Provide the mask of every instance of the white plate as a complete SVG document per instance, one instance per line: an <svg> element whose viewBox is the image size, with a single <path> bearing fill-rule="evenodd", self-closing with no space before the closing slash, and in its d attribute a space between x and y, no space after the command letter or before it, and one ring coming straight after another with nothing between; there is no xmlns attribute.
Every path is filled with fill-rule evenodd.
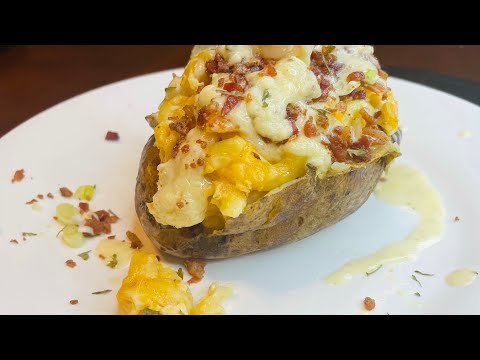
<svg viewBox="0 0 480 360"><path fill-rule="evenodd" d="M480 108L456 97L410 82L392 78L390 84L399 103L401 122L409 130L404 134L402 160L423 170L444 198L447 214L446 232L441 241L423 252L416 262L400 264L380 269L374 276L357 278L338 286L324 284L324 277L350 259L367 254L407 234L417 220L414 216L378 201L372 196L359 211L339 223L298 243L255 254L227 260L208 262L205 280L192 287L195 296L199 296L213 280L233 283L236 294L226 304L227 314L362 314L362 301L365 296L375 297L377 304L374 314L480 313L480 281L461 289L448 287L443 278L453 269L469 266L480 269L480 186ZM98 208L112 208L122 219L113 229L122 238L128 228L145 240L134 211L134 189L139 159L144 144L152 132L143 117L154 112L164 95L164 90L171 78L172 70L123 81L91 91L64 102L32 118L0 139L0 290L0 314L117 314L115 294L127 269L109 269L94 257L85 262L76 256L80 252L94 248L98 240L88 240L83 249L69 249L55 236L59 228L52 220L56 203L63 201L57 194L60 185L74 189L81 184L97 184L97 193L92 203ZM50 192L56 195L55 200L41 200L42 211L36 211L24 203L39 194ZM409 277L415 269L435 273L434 277L422 278L422 289ZM15 170L25 168L27 176L21 183L11 184L10 179ZM120 142L105 142L104 137L108 130L120 132ZM34 232L40 235L21 241L21 232ZM111 294L94 296L92 292L112 288ZM66 259L75 259L77 267L72 269L65 266ZM457 133L467 129L472 137L462 139ZM69 299L79 299L79 304L71 306ZM9 239L18 239L19 245L11 244ZM457 223L451 221L456 215L462 219ZM412 294L421 291L421 299Z"/></svg>

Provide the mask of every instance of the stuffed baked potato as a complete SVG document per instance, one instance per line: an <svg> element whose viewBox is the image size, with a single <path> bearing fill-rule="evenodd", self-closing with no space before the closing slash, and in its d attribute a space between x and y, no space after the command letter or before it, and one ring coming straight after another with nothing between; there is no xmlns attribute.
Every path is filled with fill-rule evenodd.
<svg viewBox="0 0 480 360"><path fill-rule="evenodd" d="M260 250L299 240L341 220L359 208L371 193L389 161L399 155L398 145L391 138L398 128L397 105L386 83L387 74L381 70L370 46L275 46L223 46L196 46L183 75L172 80L158 112L146 118L155 131L145 147L141 158L135 197L136 210L144 230L157 247L171 254L185 258L226 258Z"/></svg>

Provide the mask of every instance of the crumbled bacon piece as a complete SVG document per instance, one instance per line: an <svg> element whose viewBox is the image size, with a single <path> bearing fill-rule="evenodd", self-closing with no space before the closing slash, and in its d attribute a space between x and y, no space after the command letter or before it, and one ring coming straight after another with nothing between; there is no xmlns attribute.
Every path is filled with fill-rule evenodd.
<svg viewBox="0 0 480 360"><path fill-rule="evenodd" d="M191 168L196 168L197 166L198 165L194 162L190 163L190 165Z"/></svg>
<svg viewBox="0 0 480 360"><path fill-rule="evenodd" d="M226 100L223 106L221 113L222 116L226 116L238 103L241 99L241 97L230 95L228 95Z"/></svg>
<svg viewBox="0 0 480 360"><path fill-rule="evenodd" d="M53 199L54 198L53 194L49 192L47 195L48 198Z"/></svg>
<svg viewBox="0 0 480 360"><path fill-rule="evenodd" d="M195 116L193 110L194 106L186 106L183 108L185 115L179 119L177 118L168 118L173 121L169 123L169 128L173 131L175 131L182 135L186 135L192 129L196 126Z"/></svg>
<svg viewBox="0 0 480 360"><path fill-rule="evenodd" d="M69 268L73 268L77 265L76 262L70 259L65 262L66 266L71 267Z"/></svg>
<svg viewBox="0 0 480 360"><path fill-rule="evenodd" d="M204 166L205 162L202 158L198 158L200 159L197 159L197 165L200 166Z"/></svg>
<svg viewBox="0 0 480 360"><path fill-rule="evenodd" d="M258 59L254 59L247 61L243 60L239 63L236 63L233 67L233 72L236 74L244 75L245 74L259 71L263 69L264 64Z"/></svg>
<svg viewBox="0 0 480 360"><path fill-rule="evenodd" d="M98 257L102 260L105 260L105 256L104 256L100 254L99 255Z"/></svg>
<svg viewBox="0 0 480 360"><path fill-rule="evenodd" d="M61 196L66 197L67 197L67 198L72 196L73 194L73 192L67 188L66 187L62 187L59 189Z"/></svg>
<svg viewBox="0 0 480 360"><path fill-rule="evenodd" d="M348 81L346 82L356 81L360 81L365 79L365 75L364 72L357 71L349 74L346 79Z"/></svg>
<svg viewBox="0 0 480 360"><path fill-rule="evenodd" d="M203 277L204 276L206 263L204 262L193 260L186 260L185 262L185 266L186 266L188 273L193 277L187 282L190 284L199 282Z"/></svg>
<svg viewBox="0 0 480 360"><path fill-rule="evenodd" d="M177 207L177 208L181 209L186 205L181 201L177 201L176 205Z"/></svg>
<svg viewBox="0 0 480 360"><path fill-rule="evenodd" d="M319 113L318 113L316 118L315 121L317 126L321 128L325 129L328 127L329 123L328 117L326 115Z"/></svg>
<svg viewBox="0 0 480 360"><path fill-rule="evenodd" d="M116 132L108 131L105 137L105 140L110 141L115 141L119 140L119 134Z"/></svg>
<svg viewBox="0 0 480 360"><path fill-rule="evenodd" d="M90 211L89 210L89 203L85 202L80 202L79 204L79 208L82 213Z"/></svg>
<svg viewBox="0 0 480 360"><path fill-rule="evenodd" d="M190 148L188 144L186 144L182 146L181 149L182 153L186 154L187 153L190 151Z"/></svg>
<svg viewBox="0 0 480 360"><path fill-rule="evenodd" d="M287 104L287 119L292 127L293 135L294 136L298 135L299 131L297 126L296 125L296 121L301 112L299 108L291 104Z"/></svg>
<svg viewBox="0 0 480 360"><path fill-rule="evenodd" d="M229 92L238 91L238 92L242 92L244 91L243 87L239 84L238 83L228 82L230 83L226 83L223 87L223 89Z"/></svg>
<svg viewBox="0 0 480 360"><path fill-rule="evenodd" d="M344 101L340 101L337 103L336 110L340 112L345 112L346 110L346 103Z"/></svg>
<svg viewBox="0 0 480 360"><path fill-rule="evenodd" d="M225 82L225 79L224 78L220 78L218 81L218 87L221 88L222 88Z"/></svg>
<svg viewBox="0 0 480 360"><path fill-rule="evenodd" d="M143 244L136 234L132 233L134 232L127 231L126 234L127 237L130 241L131 242L130 247L133 249L141 249L143 246Z"/></svg>
<svg viewBox="0 0 480 360"><path fill-rule="evenodd" d="M33 199L25 203L28 205L31 205L39 201L35 200L37 199Z"/></svg>
<svg viewBox="0 0 480 360"><path fill-rule="evenodd" d="M85 226L92 228L93 235L99 235L103 233L106 234L111 234L111 224L118 221L118 216L110 212L104 210L100 210L95 212L91 219L85 220Z"/></svg>
<svg viewBox="0 0 480 360"><path fill-rule="evenodd" d="M215 73L230 73L232 70L226 61L221 55L217 54L216 54L214 59L213 60L209 60L206 64L206 71L208 75L211 75Z"/></svg>
<svg viewBox="0 0 480 360"><path fill-rule="evenodd" d="M271 77L275 77L277 74L277 72L273 64L269 62L270 63L265 64L264 69L261 71L263 72L267 75Z"/></svg>
<svg viewBox="0 0 480 360"><path fill-rule="evenodd" d="M363 300L364 308L368 311L372 311L375 307L375 300L369 297L365 297L364 302Z"/></svg>
<svg viewBox="0 0 480 360"><path fill-rule="evenodd" d="M379 111L375 112L375 113L373 117L376 119L377 119L382 115L382 111Z"/></svg>
<svg viewBox="0 0 480 360"><path fill-rule="evenodd" d="M111 235L106 238L108 239L115 239L116 236L115 235Z"/></svg>
<svg viewBox="0 0 480 360"><path fill-rule="evenodd" d="M18 244L18 241L16 239L12 239L11 241L10 239L10 243Z"/></svg>
<svg viewBox="0 0 480 360"><path fill-rule="evenodd" d="M365 88L378 94L384 96L387 91L387 89L379 82L374 83L376 84L364 84Z"/></svg>
<svg viewBox="0 0 480 360"><path fill-rule="evenodd" d="M390 139L388 135L384 132L378 129L368 127L363 129L363 134L367 136L372 138L372 145L383 145L387 143Z"/></svg>
<svg viewBox="0 0 480 360"><path fill-rule="evenodd" d="M360 114L362 117L366 122L367 126L373 126L377 124L376 118L372 116L367 112L365 108L363 108L360 110Z"/></svg>
<svg viewBox="0 0 480 360"><path fill-rule="evenodd" d="M308 118L310 119L305 123L304 128L304 133L306 137L310 137L309 138L318 136L318 130L316 126L313 122L313 120L312 118Z"/></svg>
<svg viewBox="0 0 480 360"><path fill-rule="evenodd" d="M97 215L99 221L103 222L104 221L108 218L109 214L107 211L103 210L99 210L94 213Z"/></svg>
<svg viewBox="0 0 480 360"><path fill-rule="evenodd" d="M199 139L195 141L197 142L196 143L200 144L201 148L204 149L207 147L208 143L206 141Z"/></svg>
<svg viewBox="0 0 480 360"><path fill-rule="evenodd" d="M74 305L78 304L78 300L74 299L73 299L68 302L72 305Z"/></svg>
<svg viewBox="0 0 480 360"><path fill-rule="evenodd" d="M204 127L206 123L206 120L208 113L207 105L199 110L197 121L197 124L202 128Z"/></svg>
<svg viewBox="0 0 480 360"><path fill-rule="evenodd" d="M37 194L37 198L41 200L45 199L44 198L44 195L42 194Z"/></svg>
<svg viewBox="0 0 480 360"><path fill-rule="evenodd" d="M182 136L178 139L177 139L176 143L175 143L173 148L172 149L171 158L175 159L178 154L180 147L182 143L185 138L186 137Z"/></svg>
<svg viewBox="0 0 480 360"><path fill-rule="evenodd" d="M342 96L340 96L340 100L344 100L349 98L354 99L364 99L366 98L366 94L365 90L361 89L355 89L349 94Z"/></svg>
<svg viewBox="0 0 480 360"><path fill-rule="evenodd" d="M21 170L16 170L11 180L12 183L19 182L25 177L25 170L23 169L19 169Z"/></svg>
<svg viewBox="0 0 480 360"><path fill-rule="evenodd" d="M322 78L319 83L321 90L325 90L326 89L331 85L329 80L324 78Z"/></svg>

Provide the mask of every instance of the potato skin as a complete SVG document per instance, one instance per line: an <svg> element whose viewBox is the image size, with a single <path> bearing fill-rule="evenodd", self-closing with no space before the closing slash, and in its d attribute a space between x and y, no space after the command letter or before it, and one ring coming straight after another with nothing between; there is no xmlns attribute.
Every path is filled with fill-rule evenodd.
<svg viewBox="0 0 480 360"><path fill-rule="evenodd" d="M373 163L345 174L333 176L320 181L315 175L314 170L309 168L306 175L277 193L267 196L247 206L244 213L237 218L227 220L223 231L218 234L208 233L202 224L180 229L159 224L149 212L146 204L150 202L157 190L158 173L157 168L160 162L158 150L153 135L145 145L141 158L136 187L135 198L136 211L144 230L157 248L181 258L215 259L232 257L270 248L300 240L336 223L356 211L368 198L374 189L385 167L386 159L382 158Z"/></svg>

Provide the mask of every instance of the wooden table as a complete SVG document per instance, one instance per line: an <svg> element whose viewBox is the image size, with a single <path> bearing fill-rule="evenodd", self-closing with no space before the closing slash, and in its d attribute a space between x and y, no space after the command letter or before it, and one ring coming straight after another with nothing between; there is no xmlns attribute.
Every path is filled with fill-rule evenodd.
<svg viewBox="0 0 480 360"><path fill-rule="evenodd" d="M181 66L186 63L191 49L191 45L131 46L19 46L0 51L0 136L37 113L57 103L91 89L113 82L134 76ZM432 70L449 75L474 80L480 80L480 46L406 46L391 45L387 46L376 46L376 53L382 64L392 66L422 68Z"/></svg>

